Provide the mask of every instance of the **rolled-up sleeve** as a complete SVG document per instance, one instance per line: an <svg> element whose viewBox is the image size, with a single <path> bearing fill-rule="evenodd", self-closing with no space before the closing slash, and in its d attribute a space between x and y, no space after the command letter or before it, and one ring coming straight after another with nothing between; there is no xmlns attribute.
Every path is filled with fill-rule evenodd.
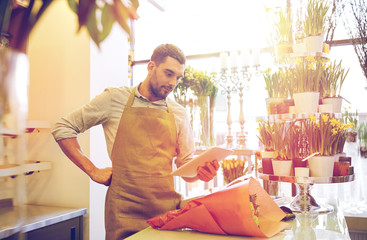
<svg viewBox="0 0 367 240"><path fill-rule="evenodd" d="M109 91L107 88L104 92L94 98L91 102L61 118L58 122L56 122L52 130L52 133L56 141L63 139L76 137L79 133L83 133L92 127L96 125L101 124L108 120L108 117L110 109L110 96Z"/></svg>

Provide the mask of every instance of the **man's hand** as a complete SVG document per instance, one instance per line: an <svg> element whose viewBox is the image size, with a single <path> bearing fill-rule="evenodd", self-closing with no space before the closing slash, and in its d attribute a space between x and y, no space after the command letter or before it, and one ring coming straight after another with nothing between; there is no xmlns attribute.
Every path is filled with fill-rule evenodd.
<svg viewBox="0 0 367 240"><path fill-rule="evenodd" d="M212 162L206 162L205 166L201 167L200 165L197 169L197 173L198 171L197 177L201 180L207 182L213 179L216 175L219 168L219 164L217 160L213 160Z"/></svg>
<svg viewBox="0 0 367 240"><path fill-rule="evenodd" d="M106 186L109 186L111 182L112 176L112 168L110 167L102 169L96 168L91 172L90 177L92 180L98 183L102 184Z"/></svg>

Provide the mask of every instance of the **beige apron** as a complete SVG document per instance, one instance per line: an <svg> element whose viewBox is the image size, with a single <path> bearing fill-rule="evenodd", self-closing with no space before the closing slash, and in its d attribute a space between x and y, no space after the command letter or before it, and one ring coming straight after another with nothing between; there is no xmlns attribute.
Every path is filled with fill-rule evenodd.
<svg viewBox="0 0 367 240"><path fill-rule="evenodd" d="M111 184L107 192L105 210L106 239L111 240L122 239L128 236L147 227L146 220L174 209L178 208L181 198L179 194L175 192L173 178L170 174L172 170L172 160L176 153L176 145L177 133L173 113L167 104L168 112L160 109L137 107L131 107L135 97L136 86L132 92L127 102L120 121L112 151L112 162L113 172Z"/></svg>

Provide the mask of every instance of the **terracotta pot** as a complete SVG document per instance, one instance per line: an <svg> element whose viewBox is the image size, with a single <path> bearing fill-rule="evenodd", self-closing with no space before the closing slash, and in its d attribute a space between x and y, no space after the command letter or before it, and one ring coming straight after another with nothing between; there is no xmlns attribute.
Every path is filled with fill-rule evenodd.
<svg viewBox="0 0 367 240"><path fill-rule="evenodd" d="M263 173L266 174L273 175L273 171L272 160L273 160L275 156L275 152L271 151L262 151L261 155L262 157L262 163Z"/></svg>

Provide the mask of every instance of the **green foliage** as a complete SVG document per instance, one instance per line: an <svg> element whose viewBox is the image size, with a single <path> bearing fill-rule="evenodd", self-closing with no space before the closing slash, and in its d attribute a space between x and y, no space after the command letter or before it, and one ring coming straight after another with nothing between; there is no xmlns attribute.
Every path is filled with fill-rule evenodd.
<svg viewBox="0 0 367 240"><path fill-rule="evenodd" d="M358 112L356 109L355 113L350 112L351 107L345 108L342 114L341 122L347 124L353 123L352 130L355 130L357 128L358 122Z"/></svg>
<svg viewBox="0 0 367 240"><path fill-rule="evenodd" d="M315 59L315 57L309 56L307 57L298 57L296 61L296 65L294 69L294 76L292 85L294 92L298 93L305 92L319 92L320 83L323 72L323 63Z"/></svg>
<svg viewBox="0 0 367 240"><path fill-rule="evenodd" d="M269 121L265 121L258 120L258 128L259 135L257 136L261 143L263 143L264 147L266 151L274 151L274 144L272 136L273 132L273 130L272 126Z"/></svg>
<svg viewBox="0 0 367 240"><path fill-rule="evenodd" d="M213 104L218 92L218 88L216 85L215 74L209 74L209 75L205 72L197 70L190 66L187 66L185 69L184 76L173 91L174 96L176 101L186 104L187 102L187 94L189 89L192 90L194 95L198 97L201 96L209 96Z"/></svg>
<svg viewBox="0 0 367 240"><path fill-rule="evenodd" d="M278 43L284 43L288 44L291 43L292 37L292 23L291 14L290 10L288 13L283 13L283 11L279 11L279 13L275 23L276 30L276 34L278 39Z"/></svg>
<svg viewBox="0 0 367 240"><path fill-rule="evenodd" d="M336 59L335 61L329 64L326 68L323 74L321 81L322 96L327 97L331 97L340 96L341 88L347 75L349 71L349 68L347 71L341 66L342 61L341 59L339 63L336 63Z"/></svg>
<svg viewBox="0 0 367 240"><path fill-rule="evenodd" d="M106 1L84 0L67 0L70 8L78 16L79 28L80 30L83 26L87 27L88 32L97 46L108 36L113 26L114 22L118 22L121 27L130 35L130 30L127 22L129 18L133 19L137 19L136 9L138 8L139 4L138 0L131 0L131 6L125 6L120 0ZM24 52L26 51L26 44L32 30L43 14L53 1L54 0L30 0L23 5L17 5L14 0L0 0L0 28L1 32L0 45L6 45L9 41L9 47ZM97 17L99 11L101 14L101 18Z"/></svg>
<svg viewBox="0 0 367 240"><path fill-rule="evenodd" d="M358 135L359 143L361 147L367 147L367 123L365 122L361 123L358 127Z"/></svg>
<svg viewBox="0 0 367 240"><path fill-rule="evenodd" d="M305 20L303 24L304 30L306 34L306 36L314 36L322 34L325 32L325 24L327 19L326 15L328 11L329 7L326 1L324 0L309 0L306 13Z"/></svg>
<svg viewBox="0 0 367 240"><path fill-rule="evenodd" d="M273 69L269 68L262 73L265 81L265 88L268 94L269 98L287 97L289 88L288 87L288 83L289 79L288 72L286 68L281 68L277 71L273 71L271 70Z"/></svg>

